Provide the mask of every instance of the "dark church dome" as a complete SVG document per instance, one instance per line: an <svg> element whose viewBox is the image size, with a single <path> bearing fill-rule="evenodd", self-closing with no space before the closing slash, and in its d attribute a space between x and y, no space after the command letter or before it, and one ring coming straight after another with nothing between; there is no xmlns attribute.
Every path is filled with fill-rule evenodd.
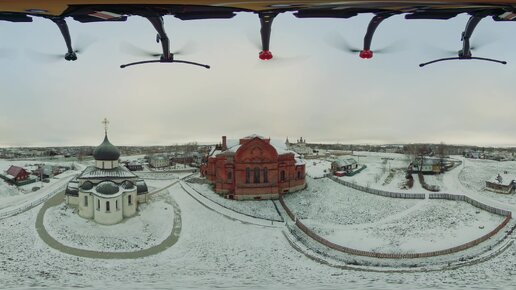
<svg viewBox="0 0 516 290"><path fill-rule="evenodd" d="M105 182L101 182L96 188L96 191L99 193L106 195L111 195L115 194L119 192L119 186L113 182L111 181L103 181Z"/></svg>
<svg viewBox="0 0 516 290"><path fill-rule="evenodd" d="M110 143L108 139L107 135L106 135L104 140L94 151L93 155L95 160L111 161L115 161L119 159L120 155L120 152L118 148Z"/></svg>

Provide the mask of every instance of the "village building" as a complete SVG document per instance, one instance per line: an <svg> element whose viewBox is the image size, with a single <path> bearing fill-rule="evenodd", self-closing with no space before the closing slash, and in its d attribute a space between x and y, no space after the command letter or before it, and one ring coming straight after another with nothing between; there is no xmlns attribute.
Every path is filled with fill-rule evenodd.
<svg viewBox="0 0 516 290"><path fill-rule="evenodd" d="M339 158L337 159L331 163L331 170L335 175L342 176L355 170L358 169L358 162L353 158Z"/></svg>
<svg viewBox="0 0 516 290"><path fill-rule="evenodd" d="M94 151L93 156L95 160L95 166L89 166L78 176L69 183L65 192L65 203L71 206L78 207L78 215L84 218L91 219L98 223L107 225L119 223L124 219L135 215L139 204L147 201L148 190L145 182L126 168L120 165L119 159L120 155L119 149L110 143L106 132L104 140Z"/></svg>
<svg viewBox="0 0 516 290"><path fill-rule="evenodd" d="M228 142L225 136L222 137L222 143L215 147L210 153L206 164L201 165L201 173L214 187L214 191L227 198L240 200L247 199L274 199L286 193L297 191L306 188L305 173L305 163L294 152L287 150L282 142L278 144L272 144L270 138L266 138L256 135L250 135L239 140Z"/></svg>
<svg viewBox="0 0 516 290"><path fill-rule="evenodd" d="M506 171L503 172L505 173L501 173L494 177L489 180L486 181L486 189L495 192L499 193L508 194L514 193L516 186L516 175L512 175L510 174Z"/></svg>
<svg viewBox="0 0 516 290"><path fill-rule="evenodd" d="M126 162L125 165L130 171L142 171L144 169L142 164L138 162L134 162L134 161L132 162Z"/></svg>
<svg viewBox="0 0 516 290"><path fill-rule="evenodd" d="M29 184L36 181L35 180L34 178L28 178L30 177L30 173L28 171L21 167L12 165L8 169L4 174L0 174L0 177L8 182L9 182L18 186Z"/></svg>
<svg viewBox="0 0 516 290"><path fill-rule="evenodd" d="M441 160L433 158L418 158L409 164L409 172L415 173L430 174L438 174L444 171L444 169L441 164Z"/></svg>
<svg viewBox="0 0 516 290"><path fill-rule="evenodd" d="M170 161L168 157L163 155L151 155L149 159L149 165L154 168L162 168L170 166Z"/></svg>
<svg viewBox="0 0 516 290"><path fill-rule="evenodd" d="M293 151L300 155L305 156L313 155L315 151L306 144L306 140L301 137L295 142L297 143L291 143L287 137L286 141L285 143L288 150Z"/></svg>

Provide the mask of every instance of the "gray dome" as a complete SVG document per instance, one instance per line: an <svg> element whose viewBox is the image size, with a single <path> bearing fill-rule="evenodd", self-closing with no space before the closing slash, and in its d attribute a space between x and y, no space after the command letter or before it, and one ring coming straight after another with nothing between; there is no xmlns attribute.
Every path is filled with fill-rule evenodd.
<svg viewBox="0 0 516 290"><path fill-rule="evenodd" d="M127 181L124 181L121 185L121 187L127 190L128 189L132 189L134 188L134 184L132 182L125 180Z"/></svg>
<svg viewBox="0 0 516 290"><path fill-rule="evenodd" d="M103 143L101 144L94 150L93 155L95 160L114 161L118 160L120 156L120 152L118 148L110 143L106 133Z"/></svg>
<svg viewBox="0 0 516 290"><path fill-rule="evenodd" d="M106 195L111 195L115 194L119 192L119 186L115 183L111 181L104 181L97 186L96 189L97 192Z"/></svg>
<svg viewBox="0 0 516 290"><path fill-rule="evenodd" d="M81 186L81 189L84 190L91 190L93 187L93 183L89 181L84 182Z"/></svg>

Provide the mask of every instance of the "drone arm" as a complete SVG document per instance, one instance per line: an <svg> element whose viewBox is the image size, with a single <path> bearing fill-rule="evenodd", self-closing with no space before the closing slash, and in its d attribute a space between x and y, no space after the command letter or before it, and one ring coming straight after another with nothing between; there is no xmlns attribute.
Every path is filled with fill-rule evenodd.
<svg viewBox="0 0 516 290"><path fill-rule="evenodd" d="M163 56L167 60L172 58L172 54L170 52L170 48L169 39L165 31L164 26L163 18L160 16L150 16L152 17L147 17L147 18L151 23L156 30L157 32L162 46Z"/></svg>
<svg viewBox="0 0 516 290"><path fill-rule="evenodd" d="M364 37L364 45L363 49L366 50L370 50L372 41L372 39L377 28L381 23L384 20L395 14L391 13L382 13L374 16L369 23L366 33Z"/></svg>
<svg viewBox="0 0 516 290"><path fill-rule="evenodd" d="M73 53L73 49L72 47L70 33L65 19L60 17L55 17L57 18L51 18L51 19L58 27L65 41L68 51L68 53Z"/></svg>
<svg viewBox="0 0 516 290"><path fill-rule="evenodd" d="M261 27L260 31L261 35L262 45L262 50L265 51L269 51L270 37L271 33L272 23L274 19L277 15L277 13L260 13L259 15Z"/></svg>
<svg viewBox="0 0 516 290"><path fill-rule="evenodd" d="M465 56L471 56L471 50L470 43L469 41L471 37L473 32L478 24L485 16L471 16L466 25L466 27L463 33L462 34L463 47L462 52Z"/></svg>

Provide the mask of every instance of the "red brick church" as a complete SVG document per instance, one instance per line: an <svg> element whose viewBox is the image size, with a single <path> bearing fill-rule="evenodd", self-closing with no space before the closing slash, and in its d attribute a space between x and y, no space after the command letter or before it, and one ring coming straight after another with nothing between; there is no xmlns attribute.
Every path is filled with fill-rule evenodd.
<svg viewBox="0 0 516 290"><path fill-rule="evenodd" d="M270 139L255 135L242 138L233 144L228 144L226 137L222 136L222 143L218 145L210 152L207 162L201 168L201 174L205 176L210 183L214 185L215 191L230 199L274 199L286 193L306 188L305 175L305 166L304 161L297 158L294 152L286 150L282 144L271 144Z"/></svg>

